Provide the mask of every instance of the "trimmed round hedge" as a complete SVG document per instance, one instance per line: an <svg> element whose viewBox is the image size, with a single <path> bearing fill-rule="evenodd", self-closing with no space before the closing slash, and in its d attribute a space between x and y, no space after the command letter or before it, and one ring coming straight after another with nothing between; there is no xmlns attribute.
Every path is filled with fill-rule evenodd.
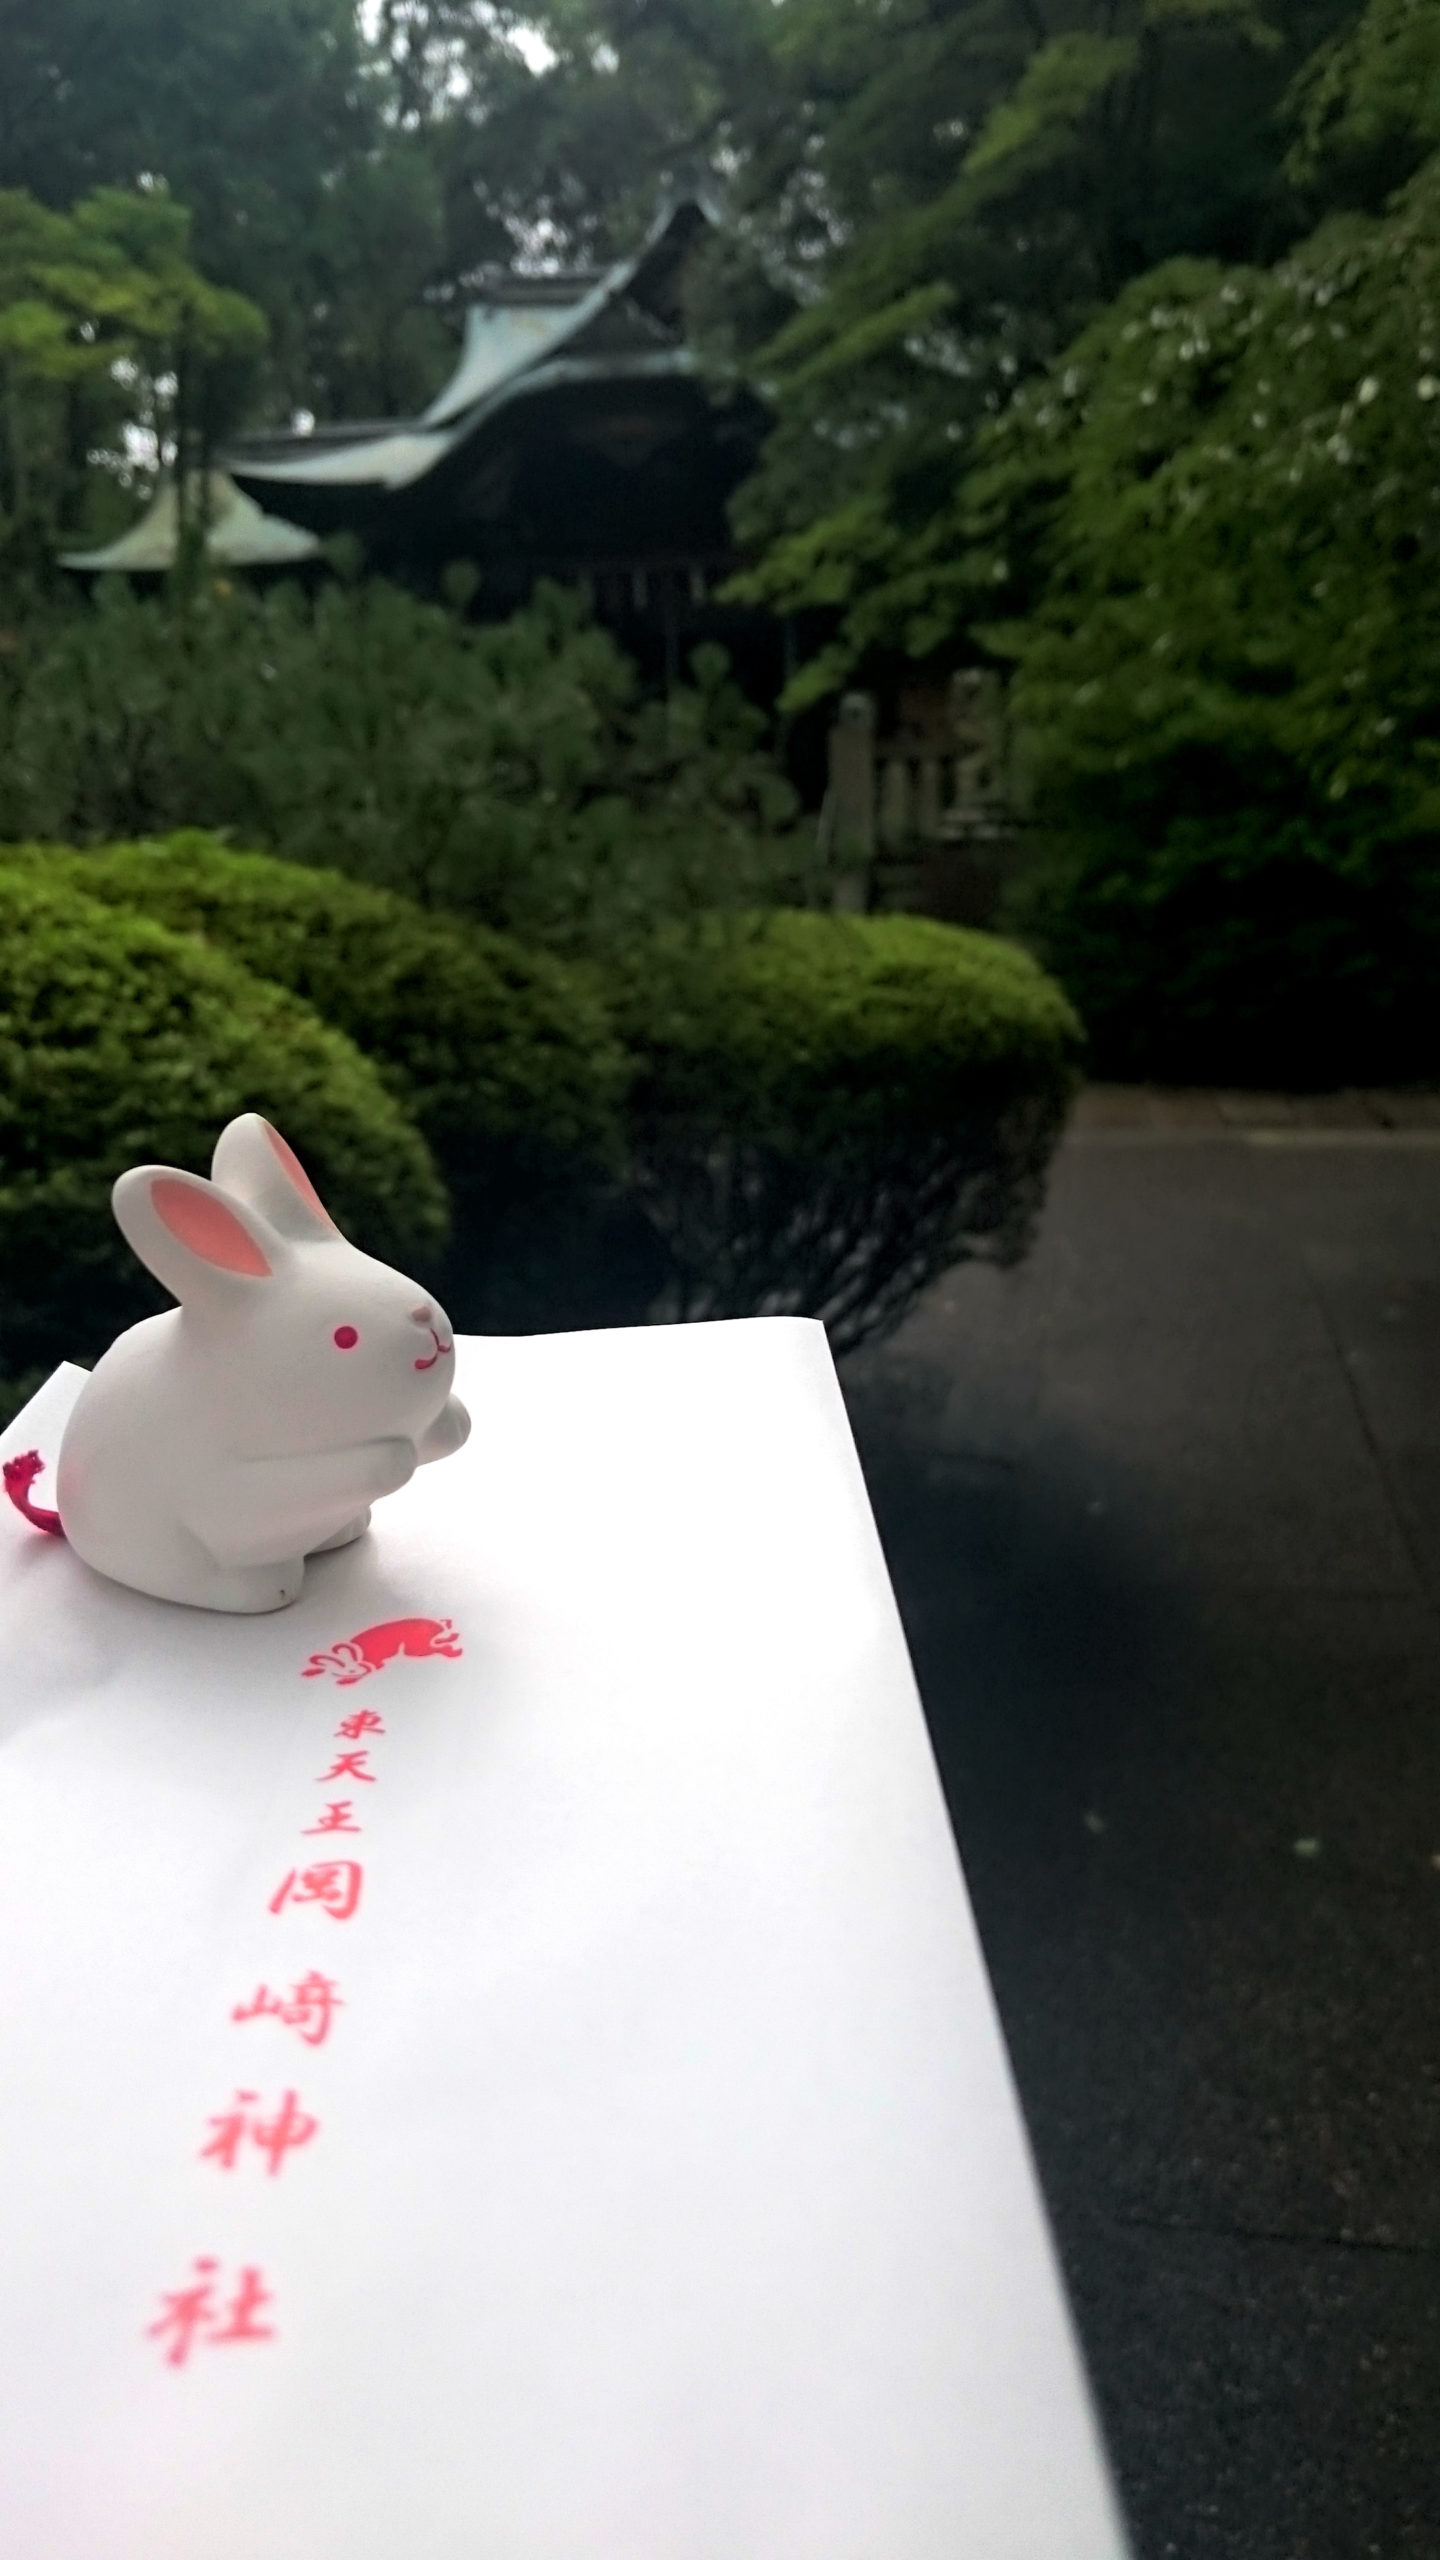
<svg viewBox="0 0 1440 2560"><path fill-rule="evenodd" d="M852 917L791 910L753 919L713 918L697 930L658 935L611 970L612 1007L636 1065L630 1103L632 1182L673 1261L665 1312L685 1317L787 1312L822 1316L839 1351L891 1332L929 1281L967 1257L1014 1262L1031 1236L1048 1160L1077 1082L1083 1032L1065 996L1024 951L998 938L911 916Z"/></svg>
<svg viewBox="0 0 1440 2560"><path fill-rule="evenodd" d="M398 894L265 854L232 851L215 835L191 829L163 839L85 850L39 846L0 847L0 859L71 882L108 902L141 911L232 956L306 1000L361 1047L434 1150L450 1191L453 1249L434 1277L453 1319L467 1330L523 1330L635 1318L663 1278L663 1257L648 1229L615 1190L624 1150L622 1100L630 1066L589 973L475 922L424 908Z"/></svg>
<svg viewBox="0 0 1440 2560"><path fill-rule="evenodd" d="M427 1138L452 1181L491 1173L495 1155L616 1162L627 1064L597 990L587 974L487 927L419 907L403 896L265 854L232 851L214 834L189 829L165 838L82 851L50 846L0 846L0 861L24 863L215 946L303 998L367 1052Z"/></svg>
<svg viewBox="0 0 1440 2560"><path fill-rule="evenodd" d="M0 849L0 884L91 901L114 928L161 918L163 946L248 988L250 1004L299 992L370 1052L391 1093L420 1125L442 1161L456 1214L453 1253L434 1275L463 1327L496 1330L776 1311L822 1315L839 1349L891 1330L938 1272L969 1256L1014 1260L1029 1239L1047 1161L1075 1080L1080 1028L1060 992L1022 951L995 938L905 916L860 919L805 912L708 919L648 935L609 960L603 980L402 898L195 835L89 853L40 846ZM168 1054L139 1020L105 1052L112 1109L132 1122L153 1076L188 1083L189 1161L202 1162L234 1100L195 1101L213 1083L206 1032L173 1036ZM89 1285L83 1230L52 1277L72 1348ZM71 1138L57 1125L43 1143L52 1200L91 1180L86 1140L78 1173L65 1165ZM246 1090L328 1175L329 1161L288 1101ZM109 1166L167 1150L146 1139ZM17 1339L0 1358L13 1371L25 1357Z"/></svg>
<svg viewBox="0 0 1440 2560"><path fill-rule="evenodd" d="M118 1173L137 1162L161 1160L204 1172L221 1126L251 1107L271 1117L296 1147L342 1227L364 1248L419 1271L433 1265L448 1234L447 1198L424 1140L357 1047L291 994L133 911L115 910L27 865L0 865L0 1370L13 1376L42 1361L95 1355L119 1327L167 1302L130 1253L111 1217L108 1192Z"/></svg>

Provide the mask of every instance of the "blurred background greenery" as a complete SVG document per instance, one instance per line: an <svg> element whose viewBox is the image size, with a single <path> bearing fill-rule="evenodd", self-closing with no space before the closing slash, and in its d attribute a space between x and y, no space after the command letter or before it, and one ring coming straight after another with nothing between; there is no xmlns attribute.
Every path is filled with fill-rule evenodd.
<svg viewBox="0 0 1440 2560"><path fill-rule="evenodd" d="M1301 1085L1435 1076L1440 906L1440 307L1440 11L1424 0L753 0L250 0L180 12L170 0L11 0L0 27L0 888L0 1372L95 1348L132 1304L102 1213L108 1180L139 1153L199 1162L217 1113L270 1103L365 1237L440 1276L463 1323L507 1325L801 1307L848 1343L888 1327L948 1259L1021 1251L1082 1050L1108 1073ZM768 693L707 644L655 683L579 591L537 579L519 611L495 612L462 557L442 579L378 579L352 547L293 582L219 573L206 551L206 473L237 432L418 413L451 368L477 277L601 269L642 242L664 189L702 195L715 219L686 267L684 329L714 396L753 393L769 425L732 503L731 602L785 631ZM1005 792L1020 857L990 931L881 913L821 827L803 742L857 686L887 704L963 669L990 670L1005 695ZM165 580L70 576L60 550L118 535L171 486L178 542Z"/></svg>

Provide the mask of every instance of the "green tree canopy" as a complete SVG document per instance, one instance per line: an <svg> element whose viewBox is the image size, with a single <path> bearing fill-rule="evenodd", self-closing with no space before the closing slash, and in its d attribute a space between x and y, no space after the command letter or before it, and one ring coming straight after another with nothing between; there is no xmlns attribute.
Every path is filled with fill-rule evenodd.
<svg viewBox="0 0 1440 2560"><path fill-rule="evenodd" d="M315 259L328 198L339 171L361 161L376 139L378 107L366 88L364 44L353 0L225 0L225 5L177 8L172 0L6 0L0 32L0 186L24 189L51 208L64 211L96 187L135 188L158 181L193 217L192 253L203 273L261 305L271 325L272 399L282 411L305 397L313 375L311 340L323 337L325 278Z"/></svg>
<svg viewBox="0 0 1440 2560"><path fill-rule="evenodd" d="M604 261L640 236L663 178L705 172L728 208L693 286L693 317L716 368L745 368L771 395L778 424L736 518L754 560L743 592L785 610L819 609L835 642L800 673L793 698L820 695L874 649L920 653L955 640L954 512L979 434L1137 276L1178 256L1267 267L1335 203L1373 212L1426 155L1439 129L1434 0L1129 0L536 0L522 10L483 0L231 0L224 10L175 11L172 0L9 0L0 37L0 178L58 216L98 187L191 212L190 255L204 276L264 309L271 336L251 402L253 416L400 414L422 402L444 372L458 308L493 265ZM10 325L39 354L49 323L27 309ZM67 438L72 456L94 444L77 411Z"/></svg>
<svg viewBox="0 0 1440 2560"><path fill-rule="evenodd" d="M0 182L62 212L95 186L159 181L192 213L194 256L205 273L260 305L271 327L262 409L282 421L301 407L328 416L401 414L427 399L445 370L455 309L479 272L517 257L606 261L641 234L665 173L721 147L737 105L765 90L770 59L759 39L769 0L670 0L619 9L572 0L517 11L474 0L259 0L177 9L173 0L7 0L0 18Z"/></svg>
<svg viewBox="0 0 1440 2560"><path fill-rule="evenodd" d="M102 186L65 213L55 212L18 189L0 195L0 536L50 543L63 520L79 521L84 511L87 460L96 445L114 441L126 419L152 432L158 455L172 450L182 469L216 433L251 361L265 345L264 316L242 296L207 282L189 258L190 216L161 190L131 191Z"/></svg>
<svg viewBox="0 0 1440 2560"><path fill-rule="evenodd" d="M1022 0L796 0L777 17L780 61L811 109L803 190L812 230L790 229L793 313L752 359L778 405L779 426L738 510L742 531L761 556L742 591L786 609L827 607L839 625L833 646L801 674L795 699L825 691L877 644L924 654L953 628L934 613L933 554L980 427L1135 275L1177 252L1267 257L1302 223L1298 200L1282 175L1276 110L1289 82L1338 14L1328 0L1284 10L1269 0L1087 0L1048 17Z"/></svg>
<svg viewBox="0 0 1440 2560"><path fill-rule="evenodd" d="M954 610L976 612L983 637L1016 660L1015 709L1045 775L1075 777L1127 808L1178 801L1203 763L1205 804L1242 800L1299 776L1315 801L1440 811L1435 658L1423 636L1440 614L1440 159L1431 159L1383 218L1338 214L1273 271L1177 261L1132 284L990 434L952 522Z"/></svg>
<svg viewBox="0 0 1440 2560"><path fill-rule="evenodd" d="M1374 211L1440 142L1440 17L1431 0L1371 0L1361 16L1324 44L1299 76L1290 104L1298 131L1286 163L1289 176L1320 206L1356 205Z"/></svg>
<svg viewBox="0 0 1440 2560"><path fill-rule="evenodd" d="M1382 216L1337 213L1272 270L1177 261L1132 284L991 430L933 554L937 606L1015 664L1011 705L1049 842L1031 912L1112 1065L1276 1076L1434 1072L1433 987L1440 937L1440 153L1427 160Z"/></svg>

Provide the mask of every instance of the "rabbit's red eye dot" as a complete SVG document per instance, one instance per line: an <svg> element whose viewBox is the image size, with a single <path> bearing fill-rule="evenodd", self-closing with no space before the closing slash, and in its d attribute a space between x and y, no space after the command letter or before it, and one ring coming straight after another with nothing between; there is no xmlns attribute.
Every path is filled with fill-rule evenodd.
<svg viewBox="0 0 1440 2560"><path fill-rule="evenodd" d="M343 1324L335 1329L332 1339L337 1347L345 1351L355 1346L359 1338L357 1329L351 1324Z"/></svg>

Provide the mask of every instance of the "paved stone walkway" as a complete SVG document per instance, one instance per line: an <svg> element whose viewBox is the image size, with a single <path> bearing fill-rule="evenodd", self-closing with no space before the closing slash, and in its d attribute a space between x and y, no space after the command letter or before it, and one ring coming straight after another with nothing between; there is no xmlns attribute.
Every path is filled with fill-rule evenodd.
<svg viewBox="0 0 1440 2560"><path fill-rule="evenodd" d="M1440 1097L1169 1096L1109 1091L1088 1094L1059 1160L1038 1250L1014 1275L967 1268L943 1281L893 1344L848 1364L848 1389L1101 2408L1143 2560L1437 2560L1440 2521Z"/></svg>
<svg viewBox="0 0 1440 2560"><path fill-rule="evenodd" d="M1352 1090L1312 1095L1293 1095L1235 1090L1195 1090L1150 1087L1091 1086L1079 1097L1071 1122L1072 1137L1122 1136L1128 1133L1213 1136L1272 1132L1377 1133L1440 1133L1440 1092Z"/></svg>

